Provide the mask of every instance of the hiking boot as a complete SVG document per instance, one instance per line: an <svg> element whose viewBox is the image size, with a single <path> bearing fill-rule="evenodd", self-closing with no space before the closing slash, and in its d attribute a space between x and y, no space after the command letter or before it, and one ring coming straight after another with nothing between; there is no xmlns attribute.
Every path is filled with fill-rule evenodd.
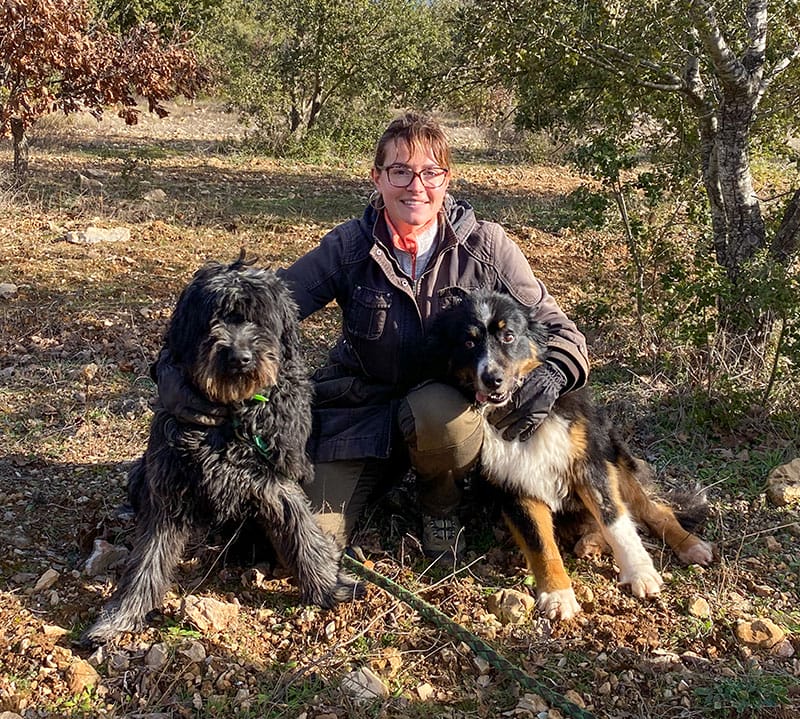
<svg viewBox="0 0 800 719"><path fill-rule="evenodd" d="M436 517L422 514L422 546L424 554L428 557L434 559L444 559L448 561L453 561L461 559L464 549L464 533L463 528L457 517L453 516L443 517Z"/></svg>

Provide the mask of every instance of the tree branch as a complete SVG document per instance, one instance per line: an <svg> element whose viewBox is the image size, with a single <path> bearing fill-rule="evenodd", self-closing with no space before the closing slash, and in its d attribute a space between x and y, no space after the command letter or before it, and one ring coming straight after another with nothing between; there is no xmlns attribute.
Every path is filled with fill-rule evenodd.
<svg viewBox="0 0 800 719"><path fill-rule="evenodd" d="M745 13L745 18L750 45L744 54L742 60L743 64L750 73L763 67L766 46L767 28L767 0L749 0Z"/></svg>
<svg viewBox="0 0 800 719"><path fill-rule="evenodd" d="M758 90L759 98L763 95L774 80L790 66L794 62L800 57L800 45L797 45L789 55L785 57L779 62L775 66L771 71L763 76Z"/></svg>
<svg viewBox="0 0 800 719"><path fill-rule="evenodd" d="M721 81L725 86L736 89L740 89L748 85L748 74L746 69L730 48L719 26L714 9L706 0L689 0L689 13L694 19L694 25L698 33L699 40L708 53ZM755 0L762 2L766 0Z"/></svg>

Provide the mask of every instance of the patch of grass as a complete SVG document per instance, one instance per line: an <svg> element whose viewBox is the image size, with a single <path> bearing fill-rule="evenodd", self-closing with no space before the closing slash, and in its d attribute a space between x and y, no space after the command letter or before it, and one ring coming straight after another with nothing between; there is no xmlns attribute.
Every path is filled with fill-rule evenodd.
<svg viewBox="0 0 800 719"><path fill-rule="evenodd" d="M796 683L796 679L788 676L753 672L740 676L715 678L713 683L695 687L693 691L696 701L704 712L704 716L725 719L733 717L758 717L763 710L782 706L788 702L788 688Z"/></svg>
<svg viewBox="0 0 800 719"><path fill-rule="evenodd" d="M682 619L680 623L675 624L671 633L662 637L665 646L670 646L675 648L684 647L689 643L698 640L704 639L713 635L715 628L714 621L710 618L699 618L687 615Z"/></svg>
<svg viewBox="0 0 800 719"><path fill-rule="evenodd" d="M202 632L187 626L169 621L162 629L162 633L168 642L172 642L181 641L189 639L201 639L203 636Z"/></svg>
<svg viewBox="0 0 800 719"><path fill-rule="evenodd" d="M98 710L105 707L105 703L101 697L99 697L93 689L86 689L81 693L59 701L53 705L49 711L48 716L57 716L66 719L85 719L98 716Z"/></svg>

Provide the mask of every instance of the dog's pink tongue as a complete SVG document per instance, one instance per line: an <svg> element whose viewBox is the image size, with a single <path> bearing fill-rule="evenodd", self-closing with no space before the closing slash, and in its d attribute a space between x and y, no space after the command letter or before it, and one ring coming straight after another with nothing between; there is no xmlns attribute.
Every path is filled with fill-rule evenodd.
<svg viewBox="0 0 800 719"><path fill-rule="evenodd" d="M477 390L475 398L477 403L482 404L486 403L488 400L488 394L485 393Z"/></svg>

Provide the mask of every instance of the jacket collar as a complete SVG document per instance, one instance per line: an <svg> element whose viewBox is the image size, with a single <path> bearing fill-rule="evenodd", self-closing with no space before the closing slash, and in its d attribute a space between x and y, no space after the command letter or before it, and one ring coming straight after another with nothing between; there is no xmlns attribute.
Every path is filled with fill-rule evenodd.
<svg viewBox="0 0 800 719"><path fill-rule="evenodd" d="M440 223L444 228L444 241L441 247L446 247L452 244L463 244L468 236L473 232L477 223L474 211L471 205L463 200L456 200L447 194L444 206L440 215ZM387 247L391 247L391 238L383 217L383 212L375 210L371 205L367 205L361 220L362 224L367 235L373 237Z"/></svg>

